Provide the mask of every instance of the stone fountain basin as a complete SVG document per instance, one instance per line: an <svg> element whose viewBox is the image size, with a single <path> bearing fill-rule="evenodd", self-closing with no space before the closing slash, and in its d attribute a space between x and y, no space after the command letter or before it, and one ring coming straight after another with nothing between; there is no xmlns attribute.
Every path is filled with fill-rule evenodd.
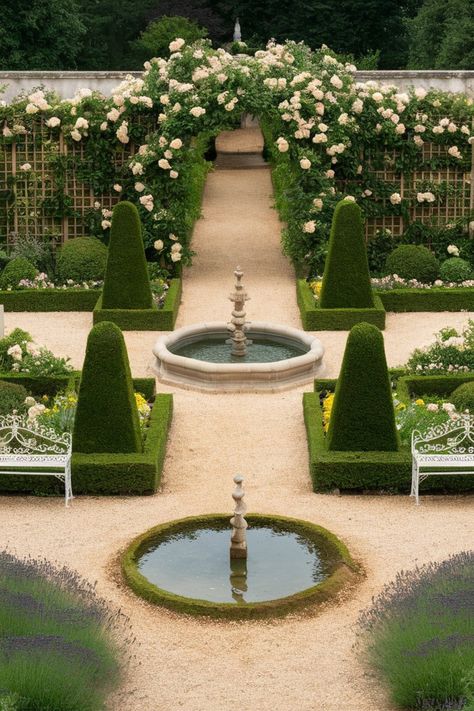
<svg viewBox="0 0 474 711"><path fill-rule="evenodd" d="M307 383L323 373L322 360L325 349L318 339L303 331L291 327L265 322L256 322L252 321L246 333L249 339L266 339L295 346L305 351L300 355L288 359L262 363L212 363L176 354L170 351L200 340L230 338L226 322L201 323L179 329L158 339L153 349L156 360L154 368L161 382L191 389L226 392L232 391L245 392L275 392Z"/></svg>

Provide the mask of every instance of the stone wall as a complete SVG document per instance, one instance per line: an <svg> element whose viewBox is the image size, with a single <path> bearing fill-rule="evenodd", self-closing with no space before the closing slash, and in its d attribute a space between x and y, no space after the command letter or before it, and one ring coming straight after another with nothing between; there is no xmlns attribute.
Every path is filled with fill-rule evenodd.
<svg viewBox="0 0 474 711"><path fill-rule="evenodd" d="M106 95L120 82L126 72L101 71L97 72L72 72L34 71L29 72L13 71L0 71L0 85L8 84L5 94L0 97L8 102L21 91L28 92L41 85L54 90L63 98L71 98L77 89L85 87L100 91ZM427 89L432 88L455 92L464 92L474 98L474 71L404 71L395 70L391 71L360 71L356 73L357 80L362 81L374 80L387 84L394 84L405 90L410 85L423 87ZM139 76L142 72L129 72L135 76Z"/></svg>

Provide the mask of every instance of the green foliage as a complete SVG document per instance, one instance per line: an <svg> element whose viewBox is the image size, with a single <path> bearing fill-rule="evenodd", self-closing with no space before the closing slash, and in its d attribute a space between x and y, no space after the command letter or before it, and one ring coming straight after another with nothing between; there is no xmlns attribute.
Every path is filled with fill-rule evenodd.
<svg viewBox="0 0 474 711"><path fill-rule="evenodd" d="M76 282L91 281L103 280L106 266L108 250L104 244L95 238L87 237L78 237L68 241L61 247L57 260L57 274L59 279L64 283L71 279Z"/></svg>
<svg viewBox="0 0 474 711"><path fill-rule="evenodd" d="M138 55L142 56L143 60L153 57L168 57L170 53L169 44L178 37L183 39L190 44L207 36L207 30L188 18L174 15L173 17L164 16L157 20L151 22L141 34L139 39L132 44Z"/></svg>
<svg viewBox="0 0 474 711"><path fill-rule="evenodd" d="M371 286L364 240L360 208L355 203L342 200L335 208L331 230L328 253L323 277L320 300L321 309L338 308L370 308L375 306Z"/></svg>
<svg viewBox="0 0 474 711"><path fill-rule="evenodd" d="M0 70L50 70L73 69L77 66L76 62L81 52L82 38L86 31L81 16L80 4L76 0L14 0L2 0L2 21L0 27Z"/></svg>
<svg viewBox="0 0 474 711"><path fill-rule="evenodd" d="M408 69L474 69L474 16L471 0L425 0L421 6L417 15L409 23L409 50ZM436 36L436 42L432 41Z"/></svg>
<svg viewBox="0 0 474 711"><path fill-rule="evenodd" d="M73 289L69 290L57 289L23 289L25 290L5 291L1 293L0 298L4 306L5 312L17 312L15 311L38 312L77 311L92 311L101 292L99 289Z"/></svg>
<svg viewBox="0 0 474 711"><path fill-rule="evenodd" d="M411 445L412 434L415 429L423 433L435 426L443 424L449 420L449 416L447 412L441 408L434 412L427 409L425 405L418 404L415 402L410 402L405 408L396 412L396 420L398 433L400 438L401 446L409 449Z"/></svg>
<svg viewBox="0 0 474 711"><path fill-rule="evenodd" d="M0 416L11 414L15 410L19 413L25 411L25 400L27 396L27 390L21 385L0 380Z"/></svg>
<svg viewBox="0 0 474 711"><path fill-rule="evenodd" d="M437 335L434 343L422 349L415 349L409 359L406 366L409 373L433 375L437 374L458 373L474 371L474 321L470 320L462 335L450 329L443 329Z"/></svg>
<svg viewBox="0 0 474 711"><path fill-rule="evenodd" d="M132 203L124 201L116 205L113 212L109 251L102 297L102 309L152 309L153 301L142 239L140 220L137 209Z"/></svg>
<svg viewBox="0 0 474 711"><path fill-rule="evenodd" d="M398 440L395 422L390 380L387 367L382 334L374 325L362 323L353 327L349 333L337 386L328 433L328 449L340 451L396 451L398 447Z"/></svg>
<svg viewBox="0 0 474 711"><path fill-rule="evenodd" d="M440 271L440 277L443 281L452 282L461 282L472 278L472 267L466 260L459 257L453 257L446 260L441 264Z"/></svg>
<svg viewBox="0 0 474 711"><path fill-rule="evenodd" d="M32 234L18 234L10 254L11 260L21 256L29 261L41 272L52 274L54 267L54 262L51 244L44 241Z"/></svg>
<svg viewBox="0 0 474 711"><path fill-rule="evenodd" d="M398 573L394 581L387 585L360 618L369 660L372 666L389 686L392 703L404 709L446 709L463 708L468 696L473 701L472 688L469 682L474 664L474 617L472 613L472 597L474 586L474 555L472 551L459 553L446 560Z"/></svg>
<svg viewBox="0 0 474 711"><path fill-rule="evenodd" d="M436 312L449 311L453 312L462 311L474 311L474 288L457 288L421 289L411 288L396 289L377 292L387 312Z"/></svg>
<svg viewBox="0 0 474 711"><path fill-rule="evenodd" d="M389 274L396 274L401 277L407 279L415 279L422 283L431 283L438 277L440 268L439 263L434 254L428 248L418 245L401 245L394 249L387 259L386 264L386 272Z"/></svg>
<svg viewBox="0 0 474 711"><path fill-rule="evenodd" d="M36 276L37 270L33 264L29 260L24 257L17 257L9 262L8 263L0 276L0 289L14 289L18 287L20 281L24 279L31 280Z"/></svg>
<svg viewBox="0 0 474 711"><path fill-rule="evenodd" d="M3 703L5 697L0 697L0 708L22 711L43 711L57 709L64 711L96 711L104 706L107 696L120 679L122 658L131 640L123 613L109 611L106 602L98 597L93 584L89 583L67 568L56 568L46 560L20 559L4 551L0 555L0 647L2 651L2 663L0 667L0 689L8 691L10 696L18 705L8 706Z"/></svg>
<svg viewBox="0 0 474 711"><path fill-rule="evenodd" d="M11 347L19 344L24 352L28 343L31 343L32 339L31 335L27 332L19 328L15 328L10 334L0 339L0 372L7 372L11 371L12 367L15 362L14 358L7 352Z"/></svg>
<svg viewBox="0 0 474 711"><path fill-rule="evenodd" d="M126 346L120 329L112 323L103 322L94 326L89 334L79 392L79 396L73 434L73 451L84 453L136 453L142 450L140 427L137 408L134 395Z"/></svg>
<svg viewBox="0 0 474 711"><path fill-rule="evenodd" d="M474 381L469 383L465 383L456 388L453 392L450 398L457 410L462 412L468 410L474 413Z"/></svg>

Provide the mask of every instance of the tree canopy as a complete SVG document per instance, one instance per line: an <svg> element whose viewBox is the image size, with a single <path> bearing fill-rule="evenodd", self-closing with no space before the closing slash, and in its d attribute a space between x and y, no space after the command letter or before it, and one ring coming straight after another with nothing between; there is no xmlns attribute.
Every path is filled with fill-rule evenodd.
<svg viewBox="0 0 474 711"><path fill-rule="evenodd" d="M412 69L474 69L474 3L470 0L425 0L417 15L409 23L409 52L408 67Z"/></svg>

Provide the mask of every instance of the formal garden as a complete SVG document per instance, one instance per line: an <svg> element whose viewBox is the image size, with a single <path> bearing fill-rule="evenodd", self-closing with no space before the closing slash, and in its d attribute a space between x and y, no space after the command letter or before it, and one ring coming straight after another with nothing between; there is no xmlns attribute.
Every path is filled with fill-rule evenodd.
<svg viewBox="0 0 474 711"><path fill-rule="evenodd" d="M234 708L371 711L474 709L473 411L474 398L474 102L468 95L356 81L354 64L324 46L319 51L289 40L253 52L242 42L229 51L178 38L169 45L170 56L145 62L143 76L127 75L108 98L86 87L65 100L43 85L0 106L0 294L5 328L0 335L0 711L71 711Z"/></svg>

